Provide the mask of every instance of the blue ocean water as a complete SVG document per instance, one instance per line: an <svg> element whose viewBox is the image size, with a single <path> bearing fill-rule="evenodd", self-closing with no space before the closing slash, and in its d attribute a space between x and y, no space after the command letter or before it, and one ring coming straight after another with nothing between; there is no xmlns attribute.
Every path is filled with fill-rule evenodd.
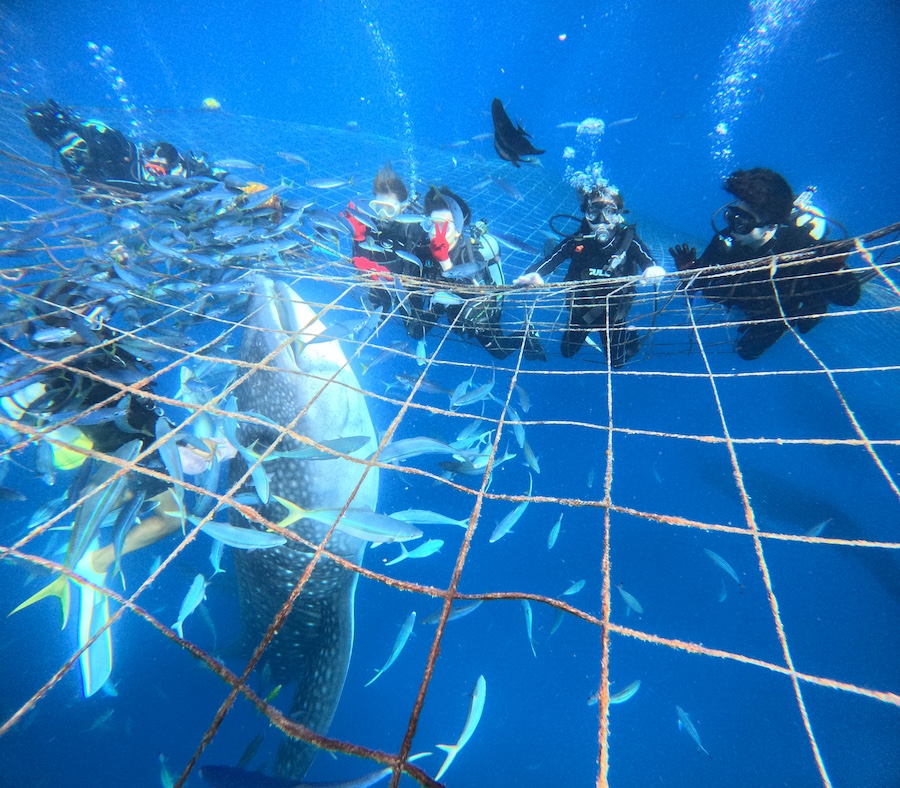
<svg viewBox="0 0 900 788"><path fill-rule="evenodd" d="M130 119L129 133L150 138L171 112L186 126L205 97L215 97L228 115L249 117L244 138L215 140L218 157L264 150L277 121L389 137L394 155L434 149L461 162L494 155L490 142L470 140L491 130L490 101L497 95L546 152L541 164L565 195L563 149L576 144L575 130L558 125L597 116L608 124L594 151L636 215L661 236L705 241L710 218L725 200L721 177L737 167L768 166L784 174L797 191L815 184L821 206L855 235L898 220L896 130L900 124L900 13L893 2L786 2L452 3L414 7L399 3L341 0L242 7L231 3L6 3L3 12L4 90L28 102L52 96L65 104ZM607 468L607 423L615 425L610 518L611 580L641 599L645 614L630 613L613 587L611 620L617 625L778 665L786 663L753 541L649 520L627 510L742 527L747 518L726 446L669 437L728 434L750 439L735 449L756 522L763 531L800 534L828 519L826 536L897 543L897 335L890 310L844 331L826 320L809 338L830 369L867 368L867 373L840 374L834 387L821 376L722 378L714 394L707 379L636 375L616 380L611 418L602 368L586 349L572 362L554 357L544 369L559 374L523 378L533 403L527 432L542 464L535 495L599 502ZM555 611L534 604L535 657L528 646L520 601L492 602L448 627L413 749L453 742L462 729L475 679L485 675L488 695L481 726L444 779L449 786L590 785L598 781L598 707L586 704L600 683L601 631L571 618L551 637ZM757 665L705 656L614 632L610 640L611 692L641 679L636 697L610 709L609 782L617 786L802 786L823 784L790 678ZM885 701L800 682L817 748L834 786L900 786L900 661L900 567L895 550L764 541L763 551L795 668L800 673L894 694ZM81 698L77 670L68 674L19 725L0 738L0 785L158 785L161 752L177 774L190 759L225 695L225 684L137 617L125 616L115 632L117 697ZM577 579L588 581L573 603L600 616L605 509L533 502L512 535L488 547L486 534L514 504L488 500L459 588L466 593L513 591L556 596ZM439 607L363 578L358 591L356 648L332 736L395 752L406 729L432 637L422 625L390 671L363 691L412 607L423 617ZM71 656L75 636L57 631L56 610L45 604L6 621L0 646L2 722ZM185 626L191 640L238 666L226 647L239 636L233 569L227 562L207 605L211 627L198 617ZM272 763L278 734L245 703L228 720L200 762L234 764L254 735L267 733L253 768ZM379 509L432 508L462 518L471 512L471 495L385 473ZM206 543L191 546L142 604L169 625L195 572L208 570ZM441 555L397 565L394 577L444 588L448 583L463 532L448 526ZM634 365L636 372L703 373L702 357L688 350ZM369 765L322 755L308 777L334 781L367 771ZM510 496L527 492L528 474L517 459L497 471L493 489ZM476 379L486 382L490 365L478 347L455 343L440 360L485 365ZM752 371L788 370L799 363L796 348L778 345ZM0 570L0 599L9 610L22 599L24 573ZM56 495L34 482L27 501L2 504L12 519L30 516L37 498ZM508 225L543 224L548 216L531 216L528 199L506 207ZM676 726L676 705L691 714L709 758ZM703 547L724 555L741 576L743 590L703 555ZM733 354L722 348L710 358L716 372L743 371ZM435 422L419 412L404 421L405 436L426 433ZM129 557L128 573L144 578L156 553ZM434 379L450 388L469 372L443 365ZM386 545L370 552L366 566L378 568L398 550ZM854 422L879 444L873 451L852 443ZM547 533L565 509L560 541L548 552ZM374 404L376 427L384 430L393 410ZM440 763L437 754L421 763L433 776ZM88 42L111 49L98 62ZM203 148L204 140L171 140Z"/></svg>

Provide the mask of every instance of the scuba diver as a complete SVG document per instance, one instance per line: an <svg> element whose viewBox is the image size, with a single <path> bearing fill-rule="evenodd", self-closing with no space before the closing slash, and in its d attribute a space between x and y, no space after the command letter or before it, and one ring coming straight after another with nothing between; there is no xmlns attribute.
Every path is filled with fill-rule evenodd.
<svg viewBox="0 0 900 788"><path fill-rule="evenodd" d="M407 332L412 339L421 340L436 323L441 314L445 314L454 330L474 338L494 357L502 360L522 347L526 359L545 361L546 356L536 333L530 329L504 335L501 327L502 295L498 293L482 294L472 292L482 286L501 287L505 284L498 241L487 233L484 221L471 225L471 212L466 202L447 187L432 186L424 198L424 210L430 221L428 253L423 261L423 274L426 279L447 282L451 291L431 295L415 294L410 297L410 318L407 322ZM453 292L453 284L463 286L462 292ZM442 294L446 299L438 301Z"/></svg>
<svg viewBox="0 0 900 788"><path fill-rule="evenodd" d="M171 143L161 142L141 148L119 131L97 120L84 120L49 98L45 103L27 108L25 118L33 135L49 146L58 154L62 167L68 175L130 191L145 192L168 187L165 179L172 176L181 177L209 176L219 178L226 174L224 170L211 166L204 153L195 154L189 151L182 155Z"/></svg>
<svg viewBox="0 0 900 788"><path fill-rule="evenodd" d="M37 434L35 470L53 483L59 473L68 473L66 494L53 509L82 501L73 514L72 533L62 566L100 588L106 585L108 572L122 556L153 543L177 530L183 523L172 487L158 476L166 471L158 452L139 460L152 474L129 471L116 480L112 478L120 464L93 458L95 454L113 456L121 463L132 463L155 439L160 412L153 401L132 392L123 396L123 387L147 375L150 367L116 342L73 355L72 333L97 334L85 338L99 343L113 336L105 329L80 328L80 321L48 313L41 320L47 327L35 332L29 325L29 338L41 356L64 362L46 368L24 355L4 370L4 378L22 382L6 387L0 399L0 438L11 443ZM109 619L109 597L86 583L73 581L78 599L78 644L85 649L79 657L85 698L93 695L106 681L112 669L112 645L108 629L87 646ZM69 575L63 574L15 608L14 613L50 595L61 600L65 628L73 585ZM61 280L45 286L39 293L50 298L47 288L69 293L78 289ZM112 520L117 509L111 538L99 537L101 522ZM62 296L63 303L74 304L74 298Z"/></svg>
<svg viewBox="0 0 900 788"><path fill-rule="evenodd" d="M515 280L514 285L538 286L544 284L544 279L566 260L571 260L565 278L565 282L586 282L583 287L570 291L567 300L569 315L568 324L563 336L561 350L563 357L570 358L578 352L592 331L600 333L603 347L613 368L621 368L639 349L639 339L636 331L627 327L626 322L636 289L634 281L622 281L623 277L635 277L642 273L645 281L657 283L664 274L664 269L656 264L647 248L638 236L634 225L625 224L623 199L616 188L604 181L581 195L582 220L575 234L565 238L543 259L529 266L521 277Z"/></svg>
<svg viewBox="0 0 900 788"><path fill-rule="evenodd" d="M686 284L712 302L739 309L748 318L739 325L735 349L743 360L757 359L792 327L804 335L822 320L830 304L848 307L855 305L861 296L861 279L846 266L847 254L812 253L811 259L717 273L692 273L711 266L723 266L819 246L828 227L820 211L810 209L811 189L796 199L792 189L783 176L767 168L734 171L725 181L722 187L736 199L724 208L725 229L718 232L698 260L695 249L683 243L669 250L679 271L693 274Z"/></svg>
<svg viewBox="0 0 900 788"><path fill-rule="evenodd" d="M343 215L353 228L352 262L359 271L370 273L376 281L383 274L388 280L397 275L422 277L422 256L427 253L428 236L422 225L422 218L408 212L408 190L389 162L376 173L373 185L374 199L369 202L370 213L361 211L351 202ZM393 309L394 299L388 288L374 287L369 290L369 297L375 308L380 308L385 315Z"/></svg>

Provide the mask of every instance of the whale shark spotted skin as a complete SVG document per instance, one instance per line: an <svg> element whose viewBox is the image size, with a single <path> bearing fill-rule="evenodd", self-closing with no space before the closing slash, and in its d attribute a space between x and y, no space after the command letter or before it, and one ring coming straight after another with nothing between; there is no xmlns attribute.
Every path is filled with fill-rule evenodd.
<svg viewBox="0 0 900 788"><path fill-rule="evenodd" d="M240 360L254 364L265 361L266 370L258 369L235 389L239 412L252 412L321 443L348 436L368 436L370 441L352 455L366 458L376 447L375 433L360 386L337 341L307 343L325 329L311 308L289 287L258 274L254 282L240 352ZM297 686L290 712L291 718L317 732L326 733L336 709L347 672L353 644L355 587L358 575L323 556L318 563L289 615L263 656L258 667L268 664L274 683ZM289 539L285 545L264 550L235 552L243 629L249 643L257 646L308 564L313 551ZM257 511L274 524L286 517L285 508L274 500L276 495L306 509L343 508L357 486L367 466L343 458L321 461L278 457L265 463L271 492L268 505L257 504ZM316 747L288 739L280 749L275 769L279 776L301 780L317 753ZM362 560L365 541L335 530L326 549L357 564ZM274 428L241 423L240 442L262 454L279 434ZM354 498L351 506L377 508L378 468L370 469ZM320 543L329 526L302 518L290 528L313 543ZM284 453L302 447L300 442L286 435L276 448ZM239 456L232 463L232 482L245 472L246 466ZM232 509L232 524L258 528ZM249 479L244 491L254 490Z"/></svg>

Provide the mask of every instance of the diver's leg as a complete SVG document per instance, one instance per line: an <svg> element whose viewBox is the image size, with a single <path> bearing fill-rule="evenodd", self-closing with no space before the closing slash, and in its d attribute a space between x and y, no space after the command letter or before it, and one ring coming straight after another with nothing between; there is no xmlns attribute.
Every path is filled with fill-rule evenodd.
<svg viewBox="0 0 900 788"><path fill-rule="evenodd" d="M754 360L758 358L776 342L787 330L788 326L780 317L766 322L742 325L742 332L736 343L735 348L739 356L745 360Z"/></svg>
<svg viewBox="0 0 900 788"><path fill-rule="evenodd" d="M609 363L614 368L618 369L623 367L627 361L635 355L640 347L640 343L637 331L627 327L624 321L615 325L610 333Z"/></svg>
<svg viewBox="0 0 900 788"><path fill-rule="evenodd" d="M547 361L547 357L539 337L535 331L528 329L523 331L513 332L507 339L514 344L514 352L521 347L525 358L532 361Z"/></svg>
<svg viewBox="0 0 900 788"><path fill-rule="evenodd" d="M610 331L609 354L610 365L614 368L622 368L626 362L636 354L640 347L638 332L634 329L629 329L626 324L634 295L634 289L626 289L622 294L610 299L610 319L613 324Z"/></svg>
<svg viewBox="0 0 900 788"><path fill-rule="evenodd" d="M379 309L382 313L381 321L390 313L393 307L393 300L389 291L383 288L373 288L369 288L368 295L374 309Z"/></svg>
<svg viewBox="0 0 900 788"><path fill-rule="evenodd" d="M440 316L439 312L426 310L424 298L421 294L410 294L406 302L407 316L404 320L408 336L412 339L418 341L423 339L437 323Z"/></svg>
<svg viewBox="0 0 900 788"><path fill-rule="evenodd" d="M581 349L590 331L585 329L583 323L583 318L587 309L570 294L568 298L569 314L568 324L562 338L561 345L561 353L564 358L571 358Z"/></svg>
<svg viewBox="0 0 900 788"><path fill-rule="evenodd" d="M510 337L504 337L499 331L476 329L475 336L484 349L488 352L495 358L502 360L508 357L519 346L511 347Z"/></svg>
<svg viewBox="0 0 900 788"><path fill-rule="evenodd" d="M849 269L845 269L826 278L825 294L830 302L836 305L849 307L855 305L861 296L861 286L859 277L856 272Z"/></svg>
<svg viewBox="0 0 900 788"><path fill-rule="evenodd" d="M170 488L149 500L158 502L154 513L140 521L127 535L122 550L123 555L156 543L180 528L181 520L178 516L169 513L177 511L178 507ZM92 569L99 574L104 575L115 560L115 549L112 543L94 551L90 556L90 564Z"/></svg>

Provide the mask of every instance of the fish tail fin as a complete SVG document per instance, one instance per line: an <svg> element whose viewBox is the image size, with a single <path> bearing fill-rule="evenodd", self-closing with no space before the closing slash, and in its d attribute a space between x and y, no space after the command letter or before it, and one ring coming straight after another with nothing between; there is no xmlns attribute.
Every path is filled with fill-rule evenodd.
<svg viewBox="0 0 900 788"><path fill-rule="evenodd" d="M440 780L455 758L459 751L459 745L447 745L439 744L435 746L448 754L445 760L439 771L435 777L436 781Z"/></svg>
<svg viewBox="0 0 900 788"><path fill-rule="evenodd" d="M401 550L401 554L395 558L385 564L385 566L390 566L408 558L410 552L407 550L402 542L397 542Z"/></svg>
<svg viewBox="0 0 900 788"><path fill-rule="evenodd" d="M383 671L382 670L378 670L371 680L370 678L370 680L363 686L367 687L373 683L373 682L379 678Z"/></svg>
<svg viewBox="0 0 900 788"><path fill-rule="evenodd" d="M183 623L179 621L174 624L173 628L181 639L184 639L183 628Z"/></svg>
<svg viewBox="0 0 900 788"><path fill-rule="evenodd" d="M71 599L68 578L64 575L60 575L48 585L24 601L7 615L10 616L18 612L40 600L47 597L54 596L60 600L62 616L62 630L66 627L69 616Z"/></svg>
<svg viewBox="0 0 900 788"><path fill-rule="evenodd" d="M121 561L122 555L117 552L115 560L111 577L114 578L119 575L121 580L123 591L126 589L126 581L123 572L121 568Z"/></svg>

